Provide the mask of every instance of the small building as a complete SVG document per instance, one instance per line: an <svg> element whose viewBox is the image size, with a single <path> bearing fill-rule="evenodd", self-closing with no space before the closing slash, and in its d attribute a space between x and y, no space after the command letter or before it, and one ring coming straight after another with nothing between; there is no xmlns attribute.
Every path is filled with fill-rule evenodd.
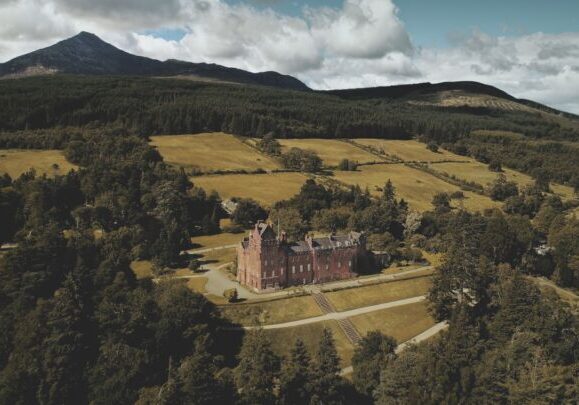
<svg viewBox="0 0 579 405"><path fill-rule="evenodd" d="M237 250L238 262L237 278L240 283L258 291L278 289L290 286L326 282L351 278L356 276L360 260L367 256L365 236L361 233L351 232L346 235L334 235L318 238L306 236L305 240L292 243L288 242L285 231L277 235L270 224L259 222L240 243Z"/></svg>

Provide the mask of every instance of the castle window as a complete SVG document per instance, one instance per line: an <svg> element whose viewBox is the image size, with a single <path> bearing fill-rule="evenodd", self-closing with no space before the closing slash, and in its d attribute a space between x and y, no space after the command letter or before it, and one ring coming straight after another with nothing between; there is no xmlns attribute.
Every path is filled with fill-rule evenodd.
<svg viewBox="0 0 579 405"><path fill-rule="evenodd" d="M308 272L311 271L311 264L308 264L307 266L307 270Z"/></svg>
<svg viewBox="0 0 579 405"><path fill-rule="evenodd" d="M282 266L280 269L280 275L283 275L283 272L284 270Z"/></svg>
<svg viewBox="0 0 579 405"><path fill-rule="evenodd" d="M292 265L292 274L295 274L295 265Z"/></svg>
<svg viewBox="0 0 579 405"><path fill-rule="evenodd" d="M303 272L303 265L300 264L300 273Z"/></svg>
<svg viewBox="0 0 579 405"><path fill-rule="evenodd" d="M352 262L350 259L349 263L349 267L352 267Z"/></svg>
<svg viewBox="0 0 579 405"><path fill-rule="evenodd" d="M338 267L341 268L342 266L341 262L338 262Z"/></svg>
<svg viewBox="0 0 579 405"><path fill-rule="evenodd" d="M275 270L272 270L272 277L275 277Z"/></svg>
<svg viewBox="0 0 579 405"><path fill-rule="evenodd" d="M327 263L325 266L326 271L327 270L329 269L329 265Z"/></svg>

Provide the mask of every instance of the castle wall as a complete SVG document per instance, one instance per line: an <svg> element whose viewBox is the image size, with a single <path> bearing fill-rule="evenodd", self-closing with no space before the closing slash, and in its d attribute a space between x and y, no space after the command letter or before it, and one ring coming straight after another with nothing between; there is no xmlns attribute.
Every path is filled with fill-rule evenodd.
<svg viewBox="0 0 579 405"><path fill-rule="evenodd" d="M355 277L359 256L366 253L363 238L358 243L354 244L322 248L314 248L312 239L306 239L307 245L302 245L299 249L286 244L284 239L276 238L271 227L259 223L238 248L238 266L237 279L240 283L256 290L267 290L314 283L322 283Z"/></svg>

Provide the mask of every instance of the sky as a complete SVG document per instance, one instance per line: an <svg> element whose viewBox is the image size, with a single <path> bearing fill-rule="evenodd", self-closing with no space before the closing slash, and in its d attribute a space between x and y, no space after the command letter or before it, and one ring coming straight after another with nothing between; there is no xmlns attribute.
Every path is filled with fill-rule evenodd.
<svg viewBox="0 0 579 405"><path fill-rule="evenodd" d="M171 58L197 62L212 62L253 71L273 70L296 77L315 89L349 88L408 83L474 80L496 86L517 97L534 100L570 112L579 113L579 0L230 0L0 0L0 63L84 31L92 32L116 46L129 52L162 60Z"/></svg>

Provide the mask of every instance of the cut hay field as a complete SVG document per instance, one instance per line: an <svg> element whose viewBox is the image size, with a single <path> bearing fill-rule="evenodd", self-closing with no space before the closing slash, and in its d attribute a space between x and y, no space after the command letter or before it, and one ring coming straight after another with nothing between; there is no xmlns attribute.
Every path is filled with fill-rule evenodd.
<svg viewBox="0 0 579 405"><path fill-rule="evenodd" d="M367 139L363 138L361 139L354 139L353 141L359 144L383 150L386 155L394 155L404 161L436 162L448 160L459 161L468 160L463 157L441 149L436 153L431 151L426 148L426 144L413 140L397 140Z"/></svg>
<svg viewBox="0 0 579 405"><path fill-rule="evenodd" d="M493 182L497 177L498 173L489 171L487 165L476 161L471 161L468 163L458 163L450 162L438 163L429 165L432 169L442 173L446 173L450 175L454 175L458 178L463 180L475 182L483 186ZM530 176L507 168L503 168L503 172L509 181L512 181L518 184L520 189L521 188L535 182ZM551 188L554 193L566 199L572 199L574 196L573 188L567 186L551 183Z"/></svg>
<svg viewBox="0 0 579 405"><path fill-rule="evenodd" d="M424 211L432 209L431 201L436 192L446 192L450 193L461 190L458 186L452 185L432 175L417 169L408 167L403 164L380 164L359 167L358 171L347 172L335 171L335 178L344 183L352 185L359 185L363 188L368 187L372 195L381 195L381 189L389 178L395 187L398 198L404 198L413 209ZM489 198L472 192L463 191L465 198L463 202L465 208L472 211L481 211L487 208L499 207L500 205ZM453 200L454 205L458 204Z"/></svg>
<svg viewBox="0 0 579 405"><path fill-rule="evenodd" d="M7 173L14 179L33 167L38 175L45 174L51 177L57 175L62 175L66 174L70 171L78 167L70 163L65 159L62 151L58 150L23 150L7 149L5 150L0 150L0 174ZM52 166L56 164L57 168Z"/></svg>
<svg viewBox="0 0 579 405"><path fill-rule="evenodd" d="M157 148L167 163L188 169L197 168L204 171L219 170L254 170L260 168L266 170L280 168L279 164L272 159L263 155L241 142L232 135L221 133L205 133L192 135L175 135L155 136L151 137L151 145Z"/></svg>
<svg viewBox="0 0 579 405"><path fill-rule="evenodd" d="M222 198L240 197L247 198L252 198L268 207L278 201L287 199L298 193L301 187L307 179L305 175L298 173L290 172L288 173L274 173L250 175L239 174L195 176L190 179L195 185L204 188L208 193L212 190L217 191Z"/></svg>
<svg viewBox="0 0 579 405"><path fill-rule="evenodd" d="M378 157L346 142L337 140L321 139L290 139L286 140L279 140L282 146L284 152L293 147L297 147L301 149L311 150L317 153L323 161L324 166L337 166L342 159L347 159L361 163L380 161Z"/></svg>
<svg viewBox="0 0 579 405"><path fill-rule="evenodd" d="M426 302L421 302L402 306L381 310L352 317L350 319L362 336L371 331L377 330L396 339L399 344L404 342L416 336L434 325L435 321L428 313Z"/></svg>
<svg viewBox="0 0 579 405"><path fill-rule="evenodd" d="M430 277L421 277L412 279L388 282L324 293L337 311L342 311L389 302L425 295L432 284Z"/></svg>
<svg viewBox="0 0 579 405"><path fill-rule="evenodd" d="M249 304L237 304L221 307L221 311L224 317L234 322L245 326L261 324L274 324L308 318L322 315L322 311L311 296L303 296Z"/></svg>

